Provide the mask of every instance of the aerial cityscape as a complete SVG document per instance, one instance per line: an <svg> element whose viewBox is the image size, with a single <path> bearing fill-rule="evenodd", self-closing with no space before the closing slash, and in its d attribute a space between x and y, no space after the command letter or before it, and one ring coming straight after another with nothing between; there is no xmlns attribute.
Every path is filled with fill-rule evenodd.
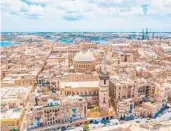
<svg viewBox="0 0 171 131"><path fill-rule="evenodd" d="M93 0L59 0L58 2L54 0L1 0L2 24L0 40L1 46L1 83L0 92L1 96L0 105L0 127L2 131L171 131L171 21L171 0L124 0Z"/></svg>

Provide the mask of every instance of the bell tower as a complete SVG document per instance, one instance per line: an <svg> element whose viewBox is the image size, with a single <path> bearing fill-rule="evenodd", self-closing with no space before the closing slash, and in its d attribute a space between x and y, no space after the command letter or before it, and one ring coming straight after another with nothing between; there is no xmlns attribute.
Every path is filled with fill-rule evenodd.
<svg viewBox="0 0 171 131"><path fill-rule="evenodd" d="M105 113L106 111L106 114L109 110L109 73L107 72L106 65L106 56L104 52L104 54L103 63L101 67L99 78L100 79L99 84L99 89L100 87L99 92L99 103L100 111L101 113Z"/></svg>

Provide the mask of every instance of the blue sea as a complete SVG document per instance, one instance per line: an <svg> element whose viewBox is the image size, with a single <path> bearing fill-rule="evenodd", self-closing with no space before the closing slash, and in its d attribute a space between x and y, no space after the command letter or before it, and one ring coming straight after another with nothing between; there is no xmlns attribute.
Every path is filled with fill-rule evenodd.
<svg viewBox="0 0 171 131"><path fill-rule="evenodd" d="M0 47L4 47L16 45L19 45L19 42L5 41L0 41ZM71 40L65 39L59 39L61 40L57 40L61 43L67 44L71 44L75 41ZM104 44L108 42L104 40L91 40L91 42ZM50 39L48 40L52 43L54 43L55 40L54 39Z"/></svg>
<svg viewBox="0 0 171 131"><path fill-rule="evenodd" d="M1 47L5 47L14 45L18 45L19 43L18 42L6 41L0 41L0 45Z"/></svg>

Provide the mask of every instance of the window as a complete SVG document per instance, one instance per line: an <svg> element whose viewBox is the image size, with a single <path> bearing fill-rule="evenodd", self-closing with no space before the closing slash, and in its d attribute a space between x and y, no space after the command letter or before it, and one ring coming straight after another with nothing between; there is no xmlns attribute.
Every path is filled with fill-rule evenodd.
<svg viewBox="0 0 171 131"><path fill-rule="evenodd" d="M103 103L105 104L106 102L104 97Z"/></svg>
<svg viewBox="0 0 171 131"><path fill-rule="evenodd" d="M104 85L106 85L106 80L104 80Z"/></svg>

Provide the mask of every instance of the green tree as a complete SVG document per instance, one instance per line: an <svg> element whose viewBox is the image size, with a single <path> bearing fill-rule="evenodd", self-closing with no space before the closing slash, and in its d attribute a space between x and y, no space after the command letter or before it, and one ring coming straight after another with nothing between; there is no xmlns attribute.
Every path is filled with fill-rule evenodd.
<svg viewBox="0 0 171 131"><path fill-rule="evenodd" d="M89 126L88 123L85 123L83 127L83 131L88 131L89 130Z"/></svg>
<svg viewBox="0 0 171 131"><path fill-rule="evenodd" d="M13 129L10 131L18 131L18 129Z"/></svg>

